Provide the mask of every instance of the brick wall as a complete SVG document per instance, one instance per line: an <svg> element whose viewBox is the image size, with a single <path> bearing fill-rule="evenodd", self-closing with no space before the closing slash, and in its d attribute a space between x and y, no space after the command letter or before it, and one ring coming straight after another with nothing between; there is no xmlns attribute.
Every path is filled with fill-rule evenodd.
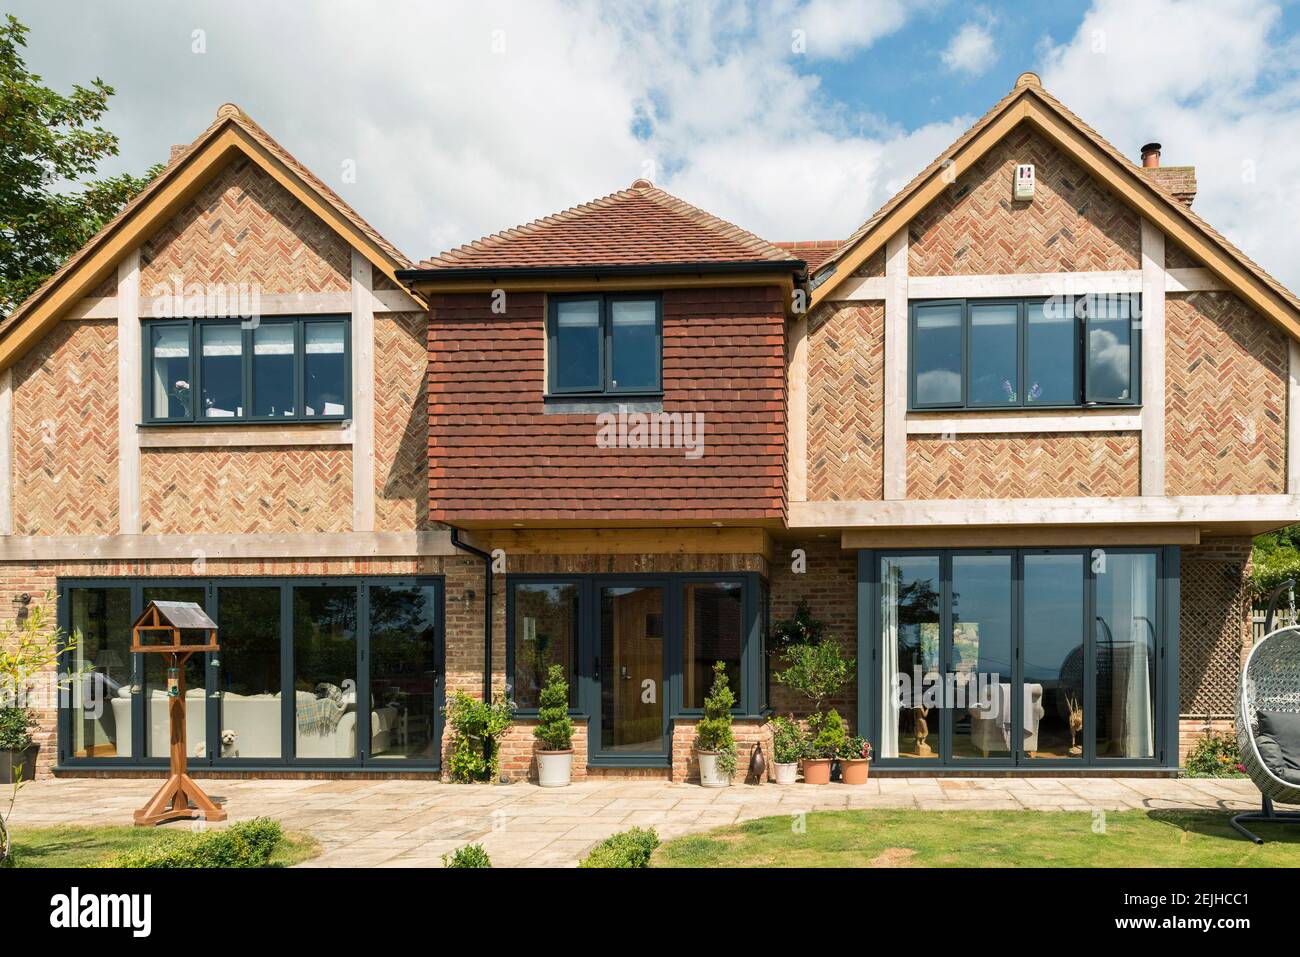
<svg viewBox="0 0 1300 957"><path fill-rule="evenodd" d="M377 530L407 530L432 528L428 507L428 469L427 446L428 414L425 386L427 371L427 320L424 313L380 314L375 317L375 459L376 463L375 526Z"/></svg>
<svg viewBox="0 0 1300 957"><path fill-rule="evenodd" d="M808 319L808 477L807 496L810 501L880 499L883 495L883 430L884 312L882 302L821 304Z"/></svg>
<svg viewBox="0 0 1300 957"><path fill-rule="evenodd" d="M1285 334L1274 324L1248 309L1234 294L1216 292L1169 295L1166 305L1167 341L1166 370L1166 488L1169 495L1276 494L1285 493L1288 368L1288 348Z"/></svg>
<svg viewBox="0 0 1300 957"><path fill-rule="evenodd" d="M659 521L708 521L743 518L776 521L784 515L785 479L784 313L780 290L773 288L667 290L663 294L663 412L704 414L704 453L687 459L682 448L598 448L596 414L546 414L544 301L540 294L510 294L506 314L492 314L490 297L474 295L433 297L429 331L429 436L431 516L444 522L535 518Z"/></svg>
<svg viewBox="0 0 1300 957"><path fill-rule="evenodd" d="M1022 124L991 150L910 223L909 273L918 276L1140 269L1140 227L1137 215L1028 124ZM1036 194L1032 202L1012 202L1013 167L1020 162L1036 165Z"/></svg>
<svg viewBox="0 0 1300 957"><path fill-rule="evenodd" d="M908 498L920 499L1073 497L1082 496L1134 496L1140 494L1140 441L1134 433L1029 433L997 436L961 434L954 437L912 436L907 441Z"/></svg>

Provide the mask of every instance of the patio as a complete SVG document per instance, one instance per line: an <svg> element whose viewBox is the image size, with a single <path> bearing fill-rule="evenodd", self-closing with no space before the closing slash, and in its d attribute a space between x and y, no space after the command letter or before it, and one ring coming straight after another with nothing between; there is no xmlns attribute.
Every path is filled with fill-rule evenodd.
<svg viewBox="0 0 1300 957"><path fill-rule="evenodd" d="M266 815L280 820L286 829L307 832L321 842L322 854L305 866L403 867L441 865L441 854L468 843L482 843L496 866L572 867L597 840L634 826L655 827L663 839L765 816L827 810L886 808L929 810L1074 810L1171 809L1242 810L1258 806L1258 790L1246 779L1036 778L877 778L862 786L735 786L711 791L694 785L639 781L589 781L550 791L532 785L472 786L403 780L200 780L210 795L225 802L231 822ZM157 780L64 779L36 782L23 789L12 818L15 827L73 824L126 824L158 786Z"/></svg>

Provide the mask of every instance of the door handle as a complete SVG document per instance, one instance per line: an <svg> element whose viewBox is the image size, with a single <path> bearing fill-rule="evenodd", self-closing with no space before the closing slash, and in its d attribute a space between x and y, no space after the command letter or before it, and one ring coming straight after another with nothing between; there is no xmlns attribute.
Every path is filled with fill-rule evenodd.
<svg viewBox="0 0 1300 957"><path fill-rule="evenodd" d="M594 680L599 681L601 676L600 673L600 660L598 657L594 659L594 665L593 669L594 675Z"/></svg>

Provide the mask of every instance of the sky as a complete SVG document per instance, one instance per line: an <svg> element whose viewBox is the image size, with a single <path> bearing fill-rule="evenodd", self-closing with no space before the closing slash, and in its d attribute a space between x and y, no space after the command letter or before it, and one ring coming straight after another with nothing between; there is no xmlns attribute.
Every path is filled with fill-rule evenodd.
<svg viewBox="0 0 1300 957"><path fill-rule="evenodd" d="M414 260L621 189L640 177L772 241L844 238L1000 98L1026 69L1039 73L1046 88L1135 161L1142 143L1160 141L1165 165L1196 165L1199 181L1196 210L1292 289L1300 285L1300 10L1294 0L1109 0L974 4L944 0L787 0L643 4L546 0L509 3L141 0L109 3L62 0L0 0L0 7L30 26L27 65L60 91L99 76L117 90L104 124L121 139L121 155L103 164L102 173L141 172L211 124L220 103L234 101Z"/></svg>

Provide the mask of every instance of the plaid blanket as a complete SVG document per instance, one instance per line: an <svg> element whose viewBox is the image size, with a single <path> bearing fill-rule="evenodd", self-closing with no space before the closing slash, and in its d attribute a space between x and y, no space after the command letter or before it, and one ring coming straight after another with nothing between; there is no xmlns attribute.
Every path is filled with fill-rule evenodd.
<svg viewBox="0 0 1300 957"><path fill-rule="evenodd" d="M330 734L334 731L346 710L342 703L329 696L318 698L310 692L298 692L296 696L296 720L299 733L323 736Z"/></svg>

